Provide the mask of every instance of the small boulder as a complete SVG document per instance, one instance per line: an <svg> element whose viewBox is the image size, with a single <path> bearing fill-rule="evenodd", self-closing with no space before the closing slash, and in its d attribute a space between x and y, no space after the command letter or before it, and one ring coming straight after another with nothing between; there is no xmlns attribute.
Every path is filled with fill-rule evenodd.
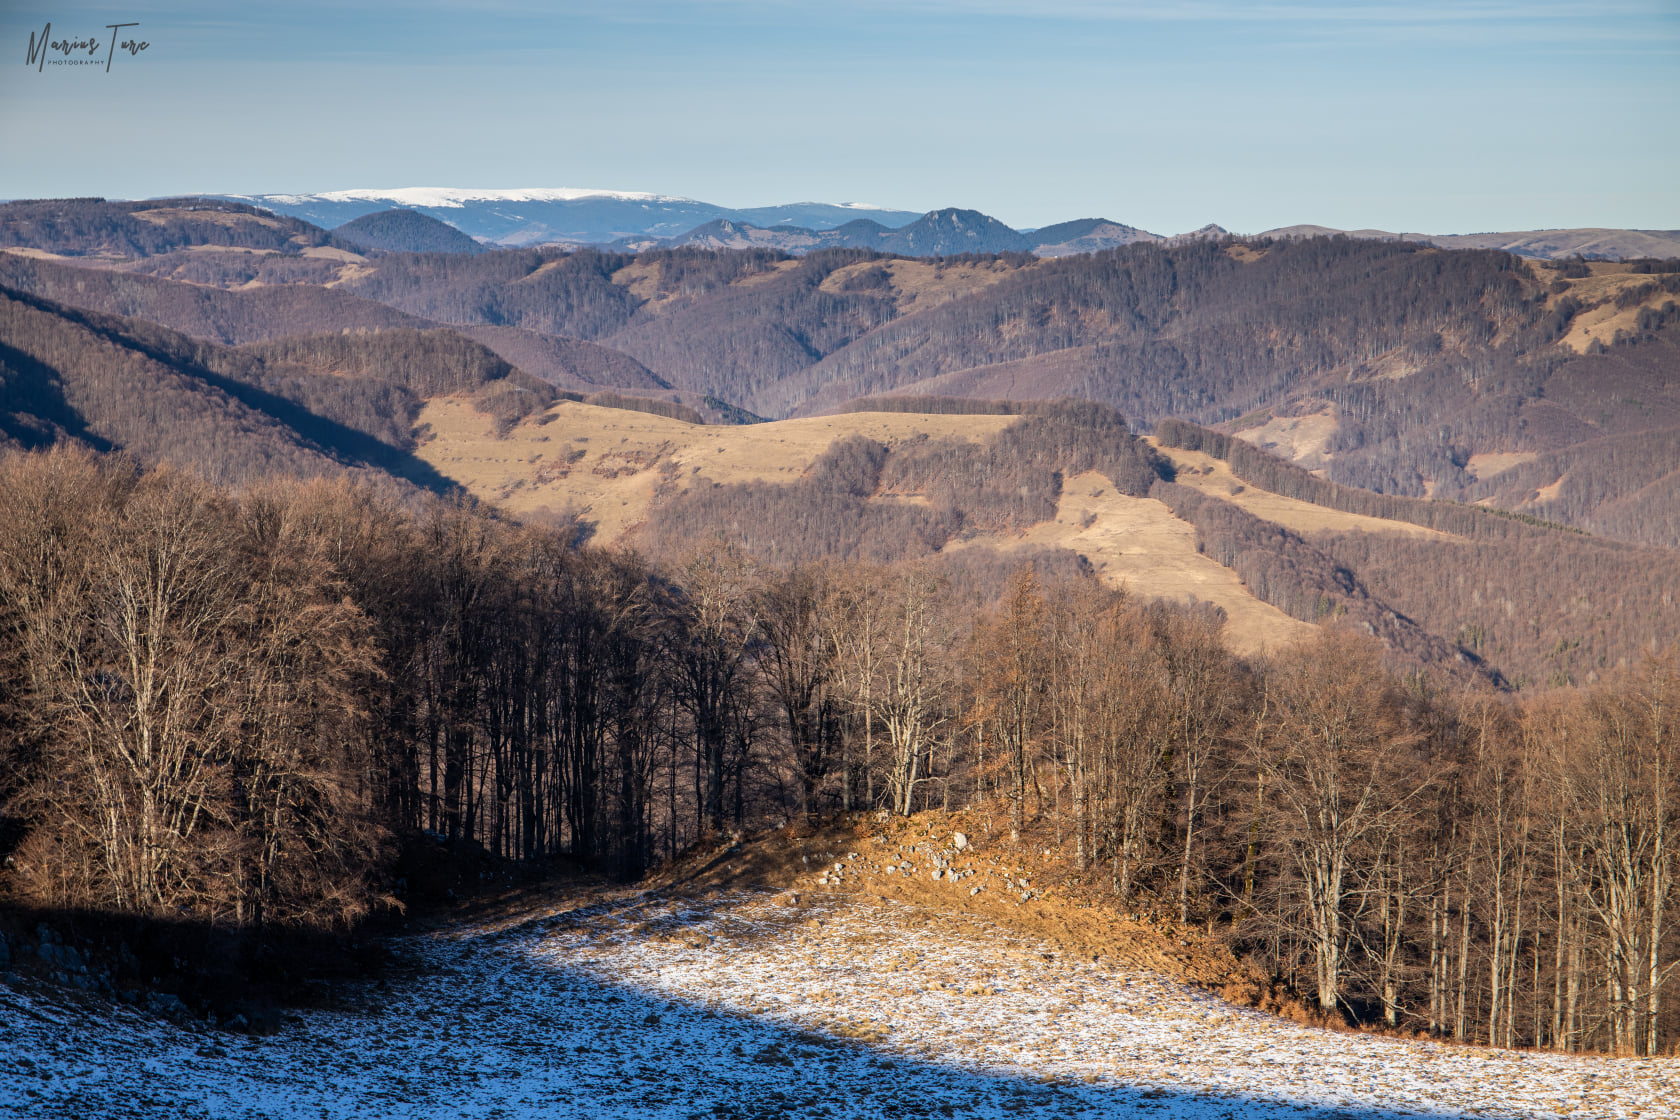
<svg viewBox="0 0 1680 1120"><path fill-rule="evenodd" d="M952 847L959 852L967 850L969 846L969 841L965 834L961 832L957 832L953 834L951 841Z"/></svg>

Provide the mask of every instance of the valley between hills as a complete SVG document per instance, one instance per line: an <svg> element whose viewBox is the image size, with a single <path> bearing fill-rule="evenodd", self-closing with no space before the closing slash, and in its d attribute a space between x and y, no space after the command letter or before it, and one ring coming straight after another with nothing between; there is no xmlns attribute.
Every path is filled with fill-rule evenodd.
<svg viewBox="0 0 1680 1120"><path fill-rule="evenodd" d="M1680 795L1680 258L1592 259L1529 238L1460 247L1315 229L1153 239L1118 223L1069 223L1032 245L964 210L934 211L860 245L718 217L682 244L492 246L415 209L351 214L299 196L333 227L227 199L49 200L0 204L0 1000L8 1038L0 1112L135 1115L833 1115L1514 1116L1660 1115L1676 1079Z"/></svg>

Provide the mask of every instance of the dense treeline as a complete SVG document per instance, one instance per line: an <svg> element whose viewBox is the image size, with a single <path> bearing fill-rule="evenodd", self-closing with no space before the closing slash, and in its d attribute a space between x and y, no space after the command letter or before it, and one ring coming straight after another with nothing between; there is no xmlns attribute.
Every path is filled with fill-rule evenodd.
<svg viewBox="0 0 1680 1120"><path fill-rule="evenodd" d="M862 559L885 564L935 554L951 540L982 533L1014 533L1055 517L1065 478L1093 470L1108 476L1120 493L1142 497L1169 467L1109 408L1084 402L1062 401L1031 405L1018 420L983 442L919 436L892 447L857 435L834 443L794 485L754 482L689 489L656 505L640 535L654 553L667 554L720 531L755 557L776 564Z"/></svg>
<svg viewBox="0 0 1680 1120"><path fill-rule="evenodd" d="M845 413L868 412L905 413L928 415L1017 415L1033 407L1032 402L1024 402L941 396L880 396L859 398L847 402L837 410Z"/></svg>
<svg viewBox="0 0 1680 1120"><path fill-rule="evenodd" d="M1499 540L1532 537L1561 527L1545 525L1533 518L1451 502L1422 500L1401 495L1383 494L1342 486L1260 450L1241 439L1174 419L1162 420L1153 435L1165 446L1200 452L1226 461L1235 475L1243 481L1278 494L1349 513L1404 522L1467 538Z"/></svg>
<svg viewBox="0 0 1680 1120"><path fill-rule="evenodd" d="M1539 292L1515 257L1493 252L1438 253L1407 244L1310 239L1260 245L1263 254L1244 263L1219 242L1199 241L1176 246L1134 245L1090 255L1045 261L1010 275L998 283L877 331L798 379L777 386L775 396L747 400L779 412L892 390L944 374L1090 346L1095 396L1148 424L1167 414L1225 420L1281 399L1316 376L1359 364L1431 333L1447 332L1471 346L1488 348L1500 333L1529 331L1539 318Z"/></svg>
<svg viewBox="0 0 1680 1120"><path fill-rule="evenodd" d="M1310 622L1340 620L1380 639L1385 647L1425 665L1442 667L1450 674L1470 679L1480 667L1477 656L1444 640L1371 595L1356 575L1358 568L1340 562L1295 533L1191 487L1164 481L1156 483L1150 493L1197 529L1197 549L1236 572L1252 594L1297 619Z"/></svg>
<svg viewBox="0 0 1680 1120"><path fill-rule="evenodd" d="M342 925L394 900L393 841L420 830L517 861L566 854L630 876L709 834L835 811L977 807L1002 819L1015 842L1062 849L1086 889L1187 922L1209 922L1327 1013L1494 1044L1663 1054L1680 1038L1680 1006L1669 997L1676 954L1674 857L1680 846L1680 663L1651 657L1593 687L1521 701L1390 675L1375 643L1343 628L1252 663L1224 650L1217 613L1134 601L1080 573L980 565L953 581L926 564L760 565L728 546L699 547L663 567L445 500L407 506L341 481L266 485L231 494L176 472L149 473L64 448L0 462L0 794L13 836L6 888L36 902L202 918L255 929Z"/></svg>
<svg viewBox="0 0 1680 1120"><path fill-rule="evenodd" d="M763 407L776 385L815 366L821 359L850 345L898 314L890 289L828 290L823 283L838 269L876 256L861 250L826 250L808 254L786 269L748 284L721 287L707 298L649 303L619 331L599 340L636 358L674 384L735 402L767 415L786 415L785 409ZM698 260L713 260L712 271L736 254L685 250L690 256L680 271L685 276L696 269ZM668 267L666 258L658 258L662 277Z"/></svg>
<svg viewBox="0 0 1680 1120"><path fill-rule="evenodd" d="M592 341L626 324L642 301L627 288L613 283L613 273L633 262L633 257L589 251L567 254L551 250L507 250L475 255L446 253L402 255L384 260L373 273L349 281L343 286L356 294L422 318L449 324L512 326Z"/></svg>
<svg viewBox="0 0 1680 1120"><path fill-rule="evenodd" d="M1512 685L1525 688L1591 683L1610 670L1637 665L1654 647L1680 641L1680 565L1671 551L1634 548L1572 535L1501 541L1438 540L1353 533L1312 533L1311 542L1358 577L1377 596L1435 634L1449 639L1499 669Z"/></svg>
<svg viewBox="0 0 1680 1120"><path fill-rule="evenodd" d="M189 248L142 258L122 265L121 271L194 285L228 289L245 288L251 286L326 285L338 279L346 263L336 257L306 256L288 253L270 253L247 250L212 252Z"/></svg>

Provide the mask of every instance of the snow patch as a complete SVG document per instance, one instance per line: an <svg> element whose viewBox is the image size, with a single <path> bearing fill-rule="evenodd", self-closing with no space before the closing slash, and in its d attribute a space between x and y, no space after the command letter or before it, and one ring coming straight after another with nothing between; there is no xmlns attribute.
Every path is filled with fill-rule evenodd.
<svg viewBox="0 0 1680 1120"><path fill-rule="evenodd" d="M1680 1059L1615 1060L1487 1050L1316 1030L1280 1021L1164 978L1065 955L976 920L930 924L906 905L818 892L804 905L791 896L740 892L696 901L628 890L542 905L518 917L400 941L391 986L339 992L337 1007L298 1013L278 1036L257 1039L173 1026L121 1006L103 1010L0 984L0 1116L247 1117L665 1117L732 1116L871 1117L904 1114L1002 1118L1141 1115L1188 1120L1383 1120L1404 1116L1666 1116L1680 1086Z"/></svg>
<svg viewBox="0 0 1680 1120"><path fill-rule="evenodd" d="M412 207L457 208L471 202L565 202L596 198L645 202L693 202L687 198L649 193L580 188L547 188L491 189L439 187L410 187L383 189L363 188L299 195L274 195L240 196L271 200L284 205L299 205L322 202L393 202Z"/></svg>

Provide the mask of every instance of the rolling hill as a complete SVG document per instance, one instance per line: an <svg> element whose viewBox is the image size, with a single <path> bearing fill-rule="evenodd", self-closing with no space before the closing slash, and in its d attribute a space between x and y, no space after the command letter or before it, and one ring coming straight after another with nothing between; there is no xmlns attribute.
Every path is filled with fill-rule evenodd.
<svg viewBox="0 0 1680 1120"><path fill-rule="evenodd" d="M1145 597L1209 603L1221 609L1232 648L1249 652L1288 643L1317 622L1342 619L1379 636L1399 659L1457 675L1527 685L1587 681L1610 666L1637 661L1646 645L1680 639L1680 609L1670 591L1680 572L1676 553L1612 542L1459 504L1382 496L1335 486L1226 436L1180 424L1134 457L1094 468L1070 434L1093 422L1111 449L1131 439L1108 421L1025 406L942 413L912 411L941 405L909 400L858 402L856 411L726 429L564 401L533 414L500 438L464 399L434 398L419 415L434 436L418 454L473 493L517 512L574 515L593 525L597 540L675 554L715 531L774 563L817 560L956 558L973 549L1026 559L1058 551L1075 554L1099 576ZM1147 478L1125 463L1151 463Z"/></svg>
<svg viewBox="0 0 1680 1120"><path fill-rule="evenodd" d="M1160 239L1094 218L1040 231L1063 247L1124 235L1133 243L1095 253L1035 258L1007 228L971 212L939 211L896 231L861 218L812 238L860 237L891 248L683 248L624 253L505 250L475 254L356 253L330 245L278 245L276 221L246 207L180 213L188 231L157 242L149 255L116 259L87 228L40 223L43 204L24 204L7 228L35 239L0 256L0 284L105 314L137 315L208 341L234 345L330 330L450 328L471 336L526 372L577 393L651 394L714 417L818 415L858 396L884 393L1030 400L1074 396L1113 405L1144 431L1169 416L1223 427L1341 483L1387 493L1482 502L1648 544L1680 545L1673 328L1680 278L1670 261L1528 263L1498 249L1449 250L1376 236ZM140 220L118 205L59 207L117 228ZM970 234L969 246L993 251L932 258L906 256Z"/></svg>
<svg viewBox="0 0 1680 1120"><path fill-rule="evenodd" d="M394 209L361 216L336 228L333 233L341 240L361 248L391 252L443 253L476 253L484 251L484 246L451 225L414 210Z"/></svg>

